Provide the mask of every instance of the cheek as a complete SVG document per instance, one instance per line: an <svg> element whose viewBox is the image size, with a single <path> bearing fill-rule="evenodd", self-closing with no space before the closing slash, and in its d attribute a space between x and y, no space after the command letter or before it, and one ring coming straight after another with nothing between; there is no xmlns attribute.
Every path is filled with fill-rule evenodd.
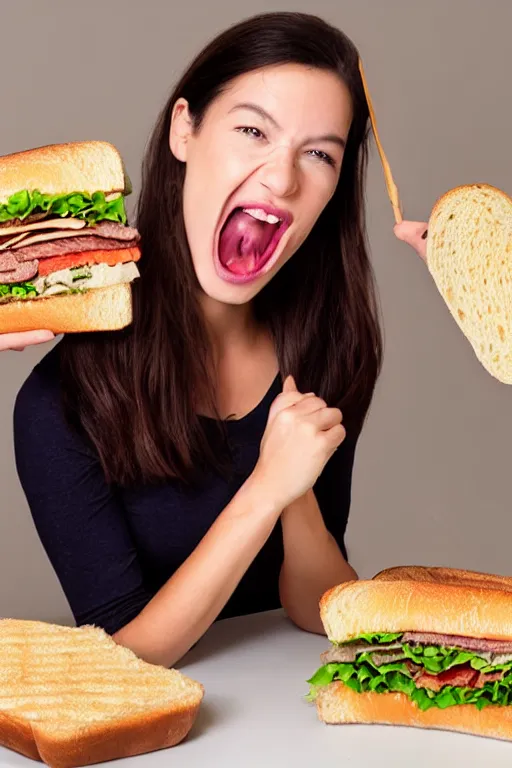
<svg viewBox="0 0 512 768"><path fill-rule="evenodd" d="M323 177L319 174L318 179L311 179L304 197L303 204L304 204L302 221L303 225L299 234L301 238L301 244L313 227L334 194L336 189L337 179L334 182L330 179Z"/></svg>

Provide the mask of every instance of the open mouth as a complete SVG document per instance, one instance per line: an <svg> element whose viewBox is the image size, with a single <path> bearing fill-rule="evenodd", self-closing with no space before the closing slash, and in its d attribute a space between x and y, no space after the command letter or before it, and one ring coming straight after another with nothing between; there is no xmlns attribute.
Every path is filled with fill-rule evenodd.
<svg viewBox="0 0 512 768"><path fill-rule="evenodd" d="M290 225L293 218L289 213L266 205L256 204L244 204L233 209L221 228L216 246L216 267L221 277L231 282L242 283L252 281L271 269L278 255L277 249L283 235Z"/></svg>

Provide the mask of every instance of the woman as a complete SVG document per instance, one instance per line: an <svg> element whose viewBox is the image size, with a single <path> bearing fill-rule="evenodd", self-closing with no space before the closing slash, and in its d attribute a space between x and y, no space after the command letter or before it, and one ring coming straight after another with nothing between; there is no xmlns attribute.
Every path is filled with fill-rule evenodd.
<svg viewBox="0 0 512 768"><path fill-rule="evenodd" d="M145 161L137 221L142 240L141 279L134 284L134 323L123 333L67 336L36 367L18 394L15 411L15 447L18 472L38 532L78 624L95 623L146 660L170 667L181 658L217 618L281 607L304 630L322 632L317 601L326 588L357 576L346 560L345 539L355 447L369 407L380 366L381 342L372 277L365 243L363 194L367 150L368 114L354 46L342 33L311 15L278 13L256 16L224 32L199 55L177 85L157 123ZM396 232L422 252L424 225L409 223ZM20 336L10 346L24 346Z"/></svg>

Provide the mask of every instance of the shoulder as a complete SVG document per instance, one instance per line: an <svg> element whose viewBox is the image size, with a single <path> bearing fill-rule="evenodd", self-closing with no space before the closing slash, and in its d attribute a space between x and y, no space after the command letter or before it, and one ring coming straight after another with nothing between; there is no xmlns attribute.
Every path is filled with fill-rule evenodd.
<svg viewBox="0 0 512 768"><path fill-rule="evenodd" d="M53 415L60 410L60 396L61 392L59 378L59 352L57 344L35 367L22 385L17 394L14 409L15 429L20 419L28 423Z"/></svg>
<svg viewBox="0 0 512 768"><path fill-rule="evenodd" d="M60 377L59 349L57 344L35 367L19 389L15 402L13 420L14 436L16 453L19 455L23 452L39 455L41 462L45 457L48 461L51 455L62 455L63 450L71 450L90 453L89 447L69 424L64 410Z"/></svg>

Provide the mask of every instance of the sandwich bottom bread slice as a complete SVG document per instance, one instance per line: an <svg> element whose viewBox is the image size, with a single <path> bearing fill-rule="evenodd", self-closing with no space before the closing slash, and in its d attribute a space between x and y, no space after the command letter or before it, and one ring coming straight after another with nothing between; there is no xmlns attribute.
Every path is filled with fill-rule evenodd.
<svg viewBox="0 0 512 768"><path fill-rule="evenodd" d="M72 294L63 294L35 300L17 301L2 305L0 309L0 333L31 331L35 329L47 329L59 334L100 330L105 331L122 329L131 324L133 316L131 287L129 283L121 283L113 286L97 288L84 293Z"/></svg>
<svg viewBox="0 0 512 768"><path fill-rule="evenodd" d="M153 665L140 660L133 652L119 645L101 629L92 626L72 628L35 621L0 619L0 745L56 768L73 768L145 753L174 746L187 736L194 722L204 694L203 686L176 670Z"/></svg>
<svg viewBox="0 0 512 768"><path fill-rule="evenodd" d="M310 679L309 700L315 701L319 720L331 724L354 723L399 725L456 731L512 741L512 579L488 574L445 568L411 567L394 568L383 571L370 580L344 583L326 592L320 604L322 622L332 646L321 658L323 664Z"/></svg>

